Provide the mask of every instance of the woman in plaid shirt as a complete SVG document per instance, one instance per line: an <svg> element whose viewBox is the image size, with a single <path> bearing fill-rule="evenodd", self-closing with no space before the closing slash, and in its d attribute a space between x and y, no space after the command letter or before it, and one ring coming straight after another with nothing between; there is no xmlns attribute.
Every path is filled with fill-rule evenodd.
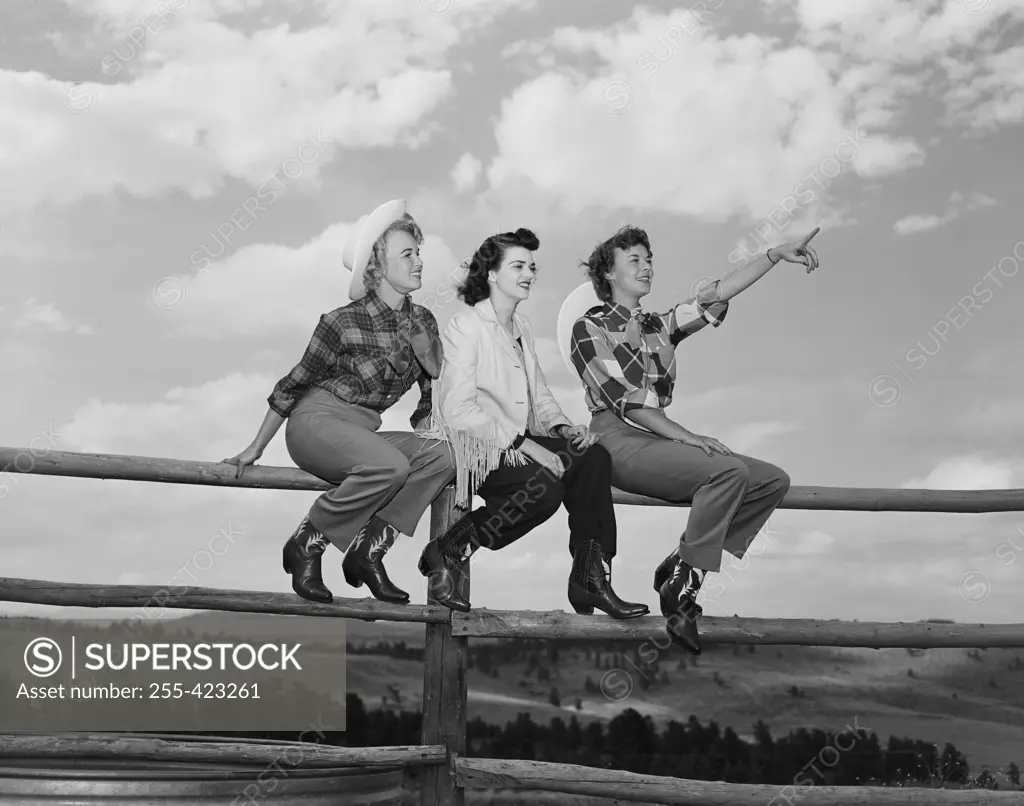
<svg viewBox="0 0 1024 806"><path fill-rule="evenodd" d="M667 417L665 411L672 400L676 375L675 349L680 342L710 324L717 328L725 319L730 299L749 287L781 260L806 266L809 273L819 265L816 253L808 244L818 229L802 240L769 249L763 257L701 289L696 298L685 301L665 313L643 313L639 302L650 292L654 274L649 236L640 228L627 227L596 247L585 265L594 291L601 303L573 322L569 358L584 384L593 432L612 457L612 483L621 490L669 501L692 501L688 521L677 546L655 571L654 583L672 640L696 656L702 652L695 622L702 609L695 602L706 572L719 570L723 549L740 558L787 492L791 481L785 471L759 459L735 454L715 438L695 434Z"/></svg>
<svg viewBox="0 0 1024 806"><path fill-rule="evenodd" d="M574 426L565 416L548 387L536 355L531 324L516 308L528 297L537 275L533 254L540 242L528 229L488 237L473 256L459 294L469 308L454 315L443 332L444 360L436 391L430 431L422 433L448 441L454 454L457 471L457 503L467 508L474 493L483 498L485 504L465 516L425 548L419 565L436 599L452 609L467 612L471 604L457 591L462 565L481 545L495 552L513 543L547 520L564 504L569 516L569 551L574 560L568 584L568 599L577 613L588 615L596 608L616 618L632 618L649 613L647 605L622 601L611 587L611 561L616 552L616 523L611 493L609 456L585 426Z"/></svg>
<svg viewBox="0 0 1024 806"><path fill-rule="evenodd" d="M357 588L365 583L375 598L404 605L410 596L391 582L381 561L400 533L411 536L428 505L456 474L445 447L407 432L379 432L382 414L416 384L420 390L420 402L410 421L414 429L430 416L433 380L439 373L442 355L436 320L428 309L412 303L409 294L420 288L423 265L418 252L424 235L400 200L384 204L359 222L344 248L343 261L352 272L349 294L353 301L322 316L299 363L277 383L268 399L269 410L251 446L226 462L237 464L237 475L258 459L285 420L287 450L298 467L337 486L319 497L283 549L283 565L297 594L314 602L330 602L333 596L321 579L321 557L329 541L346 554L343 565L346 582Z"/></svg>

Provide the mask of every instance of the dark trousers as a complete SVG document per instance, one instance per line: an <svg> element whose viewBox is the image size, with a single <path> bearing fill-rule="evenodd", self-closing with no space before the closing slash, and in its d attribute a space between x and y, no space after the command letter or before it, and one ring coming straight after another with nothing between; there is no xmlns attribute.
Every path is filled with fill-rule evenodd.
<svg viewBox="0 0 1024 806"><path fill-rule="evenodd" d="M611 495L611 461L608 452L598 444L581 451L562 438L530 436L529 438L560 457L566 469L561 478L556 478L550 471L528 457L527 465L515 466L507 464L504 456L500 466L489 474L477 492L486 504L470 513L481 546L495 551L506 547L549 519L563 503L568 513L570 554L581 543L597 541L609 560L615 555L617 535L614 508Z"/></svg>

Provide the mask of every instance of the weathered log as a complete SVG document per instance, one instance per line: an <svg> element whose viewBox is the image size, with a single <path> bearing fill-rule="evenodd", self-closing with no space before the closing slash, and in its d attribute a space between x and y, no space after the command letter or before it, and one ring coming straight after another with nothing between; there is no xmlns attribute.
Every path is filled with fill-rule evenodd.
<svg viewBox="0 0 1024 806"><path fill-rule="evenodd" d="M336 598L329 604L309 602L292 593L260 592L194 587L88 584L12 578L0 578L0 601L60 606L99 608L141 608L146 611L164 608L346 618L368 621L386 621L424 623L447 623L451 612L441 605L398 605L379 601L373 598L357 599Z"/></svg>
<svg viewBox="0 0 1024 806"><path fill-rule="evenodd" d="M169 762L187 762L237 764L274 764L283 768L318 768L437 765L446 763L445 748L441 746L341 747L307 742L290 742L258 743L242 740L219 740L200 737L190 740L182 740L122 735L69 733L53 735L0 734L0 758L121 759Z"/></svg>
<svg viewBox="0 0 1024 806"><path fill-rule="evenodd" d="M330 489L328 483L299 469L256 465L245 468L240 478L235 478L236 466L216 462L105 454L48 451L37 454L26 448L0 447L0 472L87 478L250 488L308 490L320 491ZM884 511L974 513L1024 511L1024 489L984 490L943 490L793 486L781 504L780 509L850 511ZM615 490L613 496L615 503L627 505L689 507L690 500L670 502Z"/></svg>
<svg viewBox="0 0 1024 806"><path fill-rule="evenodd" d="M512 789L553 792L594 797L613 798L628 802L710 806L732 806L745 803L773 806L798 803L802 806L840 806L900 804L958 804L1023 803L1024 797L1020 792L1004 792L979 789L959 790L947 789L887 787L840 787L809 785L758 785L700 781L639 774L615 770L533 761L460 758L456 762L457 777L463 787L475 789Z"/></svg>
<svg viewBox="0 0 1024 806"><path fill-rule="evenodd" d="M704 616L698 622L702 643L883 648L964 648L1024 647L1024 624L967 624L924 622L868 622L803 619L766 619ZM498 611L479 609L466 614L453 613L452 635L482 638L593 639L649 641L655 647L669 647L665 617L653 616L618 621L603 615L581 616L560 611Z"/></svg>

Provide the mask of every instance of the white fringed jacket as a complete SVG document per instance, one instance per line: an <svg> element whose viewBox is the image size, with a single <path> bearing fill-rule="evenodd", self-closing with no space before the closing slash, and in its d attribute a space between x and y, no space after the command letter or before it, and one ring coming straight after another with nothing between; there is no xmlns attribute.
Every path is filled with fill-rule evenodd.
<svg viewBox="0 0 1024 806"><path fill-rule="evenodd" d="M522 339L525 373L514 342L498 321L491 301L486 299L452 317L441 335L444 357L440 377L433 382L432 413L428 429L416 431L421 437L447 440L454 454L458 505L465 507L487 475L498 467L503 453L511 465L525 464L528 459L512 444L528 430L528 423L540 435L555 436L554 429L561 425L572 426L552 394L537 360L531 326L526 317L518 313L513 314L514 331Z"/></svg>

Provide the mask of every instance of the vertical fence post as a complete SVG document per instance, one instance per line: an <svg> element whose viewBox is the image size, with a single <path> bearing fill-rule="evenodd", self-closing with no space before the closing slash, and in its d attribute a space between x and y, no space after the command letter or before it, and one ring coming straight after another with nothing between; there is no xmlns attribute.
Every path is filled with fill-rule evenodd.
<svg viewBox="0 0 1024 806"><path fill-rule="evenodd" d="M442 744L447 748L448 765L431 765L425 769L421 794L421 806L465 806L464 791L456 785L453 759L466 754L467 668L467 638L453 637L450 623L427 623L425 636L422 740L424 744ZM442 534L463 514L454 507L455 489L449 485L434 501L431 510L431 539ZM469 598L469 567L458 591ZM428 603L435 601L428 593Z"/></svg>

